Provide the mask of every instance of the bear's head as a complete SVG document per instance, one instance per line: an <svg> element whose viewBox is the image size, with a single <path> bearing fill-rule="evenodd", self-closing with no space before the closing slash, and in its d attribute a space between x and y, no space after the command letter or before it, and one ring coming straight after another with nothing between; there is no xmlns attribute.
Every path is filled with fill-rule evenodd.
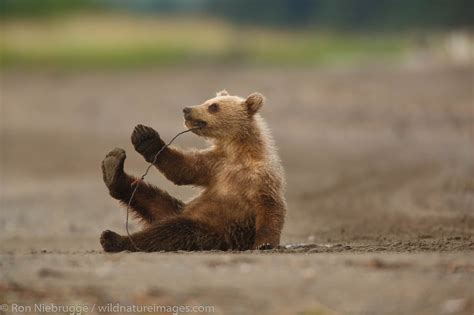
<svg viewBox="0 0 474 315"><path fill-rule="evenodd" d="M246 99L236 96L229 95L226 90L217 93L216 97L208 100L200 105L183 108L186 128L199 128L192 131L196 134L207 138L216 139L224 139L244 135L252 126L254 121L254 117L263 105L264 101L263 95L259 93L252 93Z"/></svg>

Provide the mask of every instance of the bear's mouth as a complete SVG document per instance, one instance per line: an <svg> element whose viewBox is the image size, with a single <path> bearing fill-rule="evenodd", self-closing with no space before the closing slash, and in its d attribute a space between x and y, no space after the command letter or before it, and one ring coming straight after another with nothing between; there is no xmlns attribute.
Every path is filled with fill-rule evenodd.
<svg viewBox="0 0 474 315"><path fill-rule="evenodd" d="M186 118L185 123L188 128L202 128L206 126L207 124L207 122L203 120L197 119L187 119Z"/></svg>

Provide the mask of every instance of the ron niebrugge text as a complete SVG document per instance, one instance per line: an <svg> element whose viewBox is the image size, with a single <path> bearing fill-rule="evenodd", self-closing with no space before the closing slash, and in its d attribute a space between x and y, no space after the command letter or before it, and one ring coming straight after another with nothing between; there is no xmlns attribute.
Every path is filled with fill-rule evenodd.
<svg viewBox="0 0 474 315"><path fill-rule="evenodd" d="M67 313L73 315L79 315L87 313L155 313L157 312L175 314L186 313L215 313L215 308L211 305L158 305L154 304L148 305L123 305L119 303L109 303L101 305L96 304L88 305L66 305L47 303L30 304L30 305L13 303L11 304L2 304L2 311L8 311L12 313Z"/></svg>

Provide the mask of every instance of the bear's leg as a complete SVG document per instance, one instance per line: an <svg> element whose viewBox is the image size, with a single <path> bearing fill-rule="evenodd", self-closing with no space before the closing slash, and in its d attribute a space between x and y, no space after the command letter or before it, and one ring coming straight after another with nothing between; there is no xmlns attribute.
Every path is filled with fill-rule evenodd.
<svg viewBox="0 0 474 315"><path fill-rule="evenodd" d="M175 216L163 220L157 221L152 225L144 230L131 235L133 242L127 236L123 236L111 231L103 231L100 241L105 252L117 252L125 250L150 252L157 251L174 251L181 250L188 251L211 250L244 250L251 249L255 241L255 218L250 218L228 225L224 232L219 232L204 223L182 216Z"/></svg>
<svg viewBox="0 0 474 315"><path fill-rule="evenodd" d="M180 216L172 217L156 222L142 231L132 234L133 244L128 236L122 236L114 232L108 230L103 232L100 239L101 244L105 252L117 252L125 250L150 252L157 251L172 251L181 250L190 251L220 249L225 249L225 239L217 231L213 231L209 226L191 219Z"/></svg>
<svg viewBox="0 0 474 315"><path fill-rule="evenodd" d="M151 223L171 215L179 214L184 206L183 202L171 196L165 191L144 182L140 182L131 204L132 210L147 223ZM111 196L125 204L128 204L130 198L134 188L131 184L137 181L135 177L129 175L124 172L124 163L126 156L124 149L116 148L107 154L105 158L102 162L102 169L104 182L108 188Z"/></svg>

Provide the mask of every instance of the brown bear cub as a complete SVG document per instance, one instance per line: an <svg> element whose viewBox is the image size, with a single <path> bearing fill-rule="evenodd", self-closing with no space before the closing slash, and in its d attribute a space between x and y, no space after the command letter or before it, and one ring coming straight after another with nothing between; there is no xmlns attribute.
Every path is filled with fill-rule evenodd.
<svg viewBox="0 0 474 315"><path fill-rule="evenodd" d="M171 196L166 191L141 181L130 208L146 225L145 229L132 235L133 243L129 237L105 230L99 239L105 252L133 251L220 250L243 250L278 246L286 212L283 171L267 127L258 112L263 105L264 99L260 93L253 93L245 99L237 96L231 96L224 90L215 97L200 105L183 108L185 124L189 129L199 127L194 133L207 139L213 144L210 148L198 151L184 151L171 147L166 147L157 158L155 165L166 178L178 185L194 185L202 188L202 192L195 198L186 203ZM124 172L125 150L113 149L102 162L103 179L112 197L128 205L136 178ZM165 143L154 129L138 124L132 133L131 140L136 150L150 163Z"/></svg>

